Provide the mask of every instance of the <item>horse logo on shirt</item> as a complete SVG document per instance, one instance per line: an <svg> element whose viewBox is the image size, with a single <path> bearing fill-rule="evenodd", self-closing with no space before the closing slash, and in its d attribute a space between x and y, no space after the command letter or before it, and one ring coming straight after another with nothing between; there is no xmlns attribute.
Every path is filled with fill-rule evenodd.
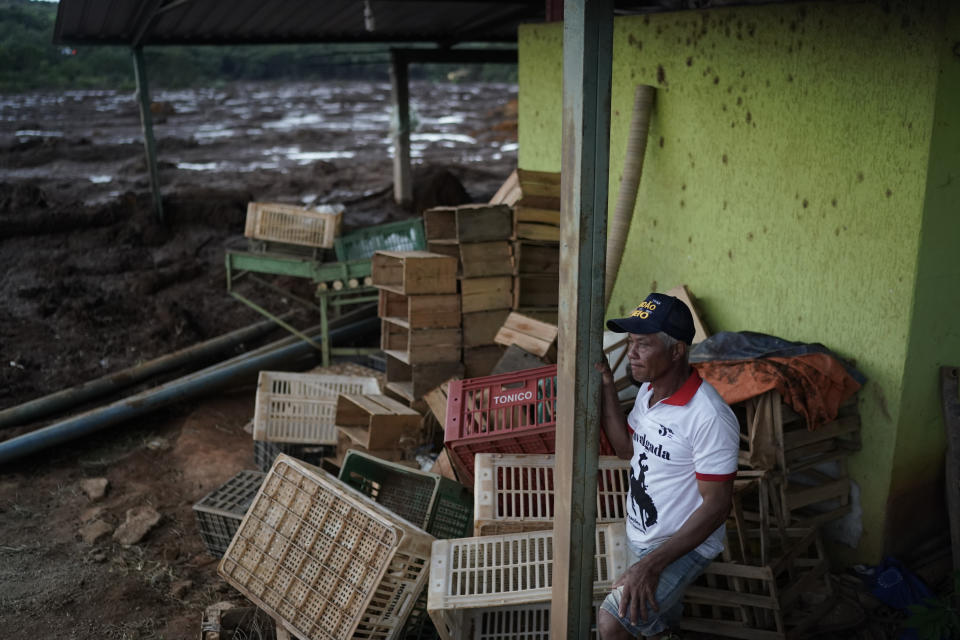
<svg viewBox="0 0 960 640"><path fill-rule="evenodd" d="M630 492L634 502L633 507L634 514L638 517L644 531L648 528L656 524L658 517L657 510L651 498L647 492L647 487L645 481L645 472L650 468L642 462L648 458L645 453L641 453L637 460L638 471L636 476L633 475L633 470L631 468L630 483Z"/></svg>

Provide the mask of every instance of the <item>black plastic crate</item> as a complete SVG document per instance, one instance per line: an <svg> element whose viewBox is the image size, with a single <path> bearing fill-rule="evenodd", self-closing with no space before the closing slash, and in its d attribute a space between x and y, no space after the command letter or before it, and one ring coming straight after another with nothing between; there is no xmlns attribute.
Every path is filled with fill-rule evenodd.
<svg viewBox="0 0 960 640"><path fill-rule="evenodd" d="M193 506L200 534L209 552L218 558L224 554L263 481L265 472L246 470L240 472L223 485L206 496Z"/></svg>
<svg viewBox="0 0 960 640"><path fill-rule="evenodd" d="M255 466L261 471L265 473L269 471L276 457L282 453L298 459L314 466L323 467L323 458L334 457L336 453L336 447L331 445L315 445L296 443L269 442L254 440L254 458Z"/></svg>

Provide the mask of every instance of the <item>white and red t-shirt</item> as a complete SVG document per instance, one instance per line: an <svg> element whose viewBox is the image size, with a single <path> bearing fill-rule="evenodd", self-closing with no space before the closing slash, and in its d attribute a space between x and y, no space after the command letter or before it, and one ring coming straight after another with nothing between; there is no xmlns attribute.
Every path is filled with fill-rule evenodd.
<svg viewBox="0 0 960 640"><path fill-rule="evenodd" d="M694 370L684 385L673 394L650 407L648 403L653 392L648 382L642 385L627 420L633 443L631 466L630 489L626 504L628 537L635 546L647 548L665 541L677 531L702 502L696 480L723 481L736 476L739 445L739 425L732 411L716 390ZM723 550L724 525L720 525L695 551L707 558L713 558Z"/></svg>

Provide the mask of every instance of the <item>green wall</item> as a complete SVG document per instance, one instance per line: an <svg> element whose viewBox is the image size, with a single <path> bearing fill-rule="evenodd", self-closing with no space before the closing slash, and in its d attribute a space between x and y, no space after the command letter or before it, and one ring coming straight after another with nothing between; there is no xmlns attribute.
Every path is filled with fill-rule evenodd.
<svg viewBox="0 0 960 640"><path fill-rule="evenodd" d="M614 198L622 169L635 84L644 83L658 87L637 207L608 314L622 315L652 290L688 284L712 330L756 330L790 339L823 343L854 361L870 380L860 394L864 449L851 460L851 474L861 487L865 529L857 557L876 560L884 546L884 524L895 463L909 477L911 465L943 455L932 355L950 332L947 319L960 310L954 291L949 298L951 314L941 314L938 302L944 288L956 286L957 265L946 259L957 239L956 184L941 191L932 182L958 181L956 131L930 148L932 133L957 124L955 60L945 53L944 20L936 11L903 4L885 8L875 4L823 4L744 7L617 18L614 25L610 192ZM527 170L560 170L561 68L562 24L522 27L519 40L519 165ZM954 333L942 355L960 362L960 346ZM953 65L952 80L940 75L940 65ZM938 79L943 93L935 121ZM925 314L923 304L938 311Z"/></svg>

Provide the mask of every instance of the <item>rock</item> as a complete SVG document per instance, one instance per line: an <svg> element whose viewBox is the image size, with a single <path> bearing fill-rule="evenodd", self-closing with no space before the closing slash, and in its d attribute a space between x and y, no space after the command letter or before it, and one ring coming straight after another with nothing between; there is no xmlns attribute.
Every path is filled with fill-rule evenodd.
<svg viewBox="0 0 960 640"><path fill-rule="evenodd" d="M192 587L194 583L190 580L180 580L171 584L170 595L175 599L181 599Z"/></svg>
<svg viewBox="0 0 960 640"><path fill-rule="evenodd" d="M109 483L106 478L89 478L81 481L80 486L83 492L87 495L90 500L97 500L104 497Z"/></svg>
<svg viewBox="0 0 960 640"><path fill-rule="evenodd" d="M80 522L85 524L101 518L105 511L105 507L101 506L95 506L85 510L80 516Z"/></svg>
<svg viewBox="0 0 960 640"><path fill-rule="evenodd" d="M161 516L156 510L148 506L140 506L126 510L126 520L114 531L113 538L121 544L127 546L139 543L160 520Z"/></svg>
<svg viewBox="0 0 960 640"><path fill-rule="evenodd" d="M101 563L105 562L107 558L106 554L102 551L97 551L92 553L90 557L92 561L97 563Z"/></svg>
<svg viewBox="0 0 960 640"><path fill-rule="evenodd" d="M103 520L98 519L83 525L78 531L81 538L86 544L91 545L114 530L113 526Z"/></svg>

